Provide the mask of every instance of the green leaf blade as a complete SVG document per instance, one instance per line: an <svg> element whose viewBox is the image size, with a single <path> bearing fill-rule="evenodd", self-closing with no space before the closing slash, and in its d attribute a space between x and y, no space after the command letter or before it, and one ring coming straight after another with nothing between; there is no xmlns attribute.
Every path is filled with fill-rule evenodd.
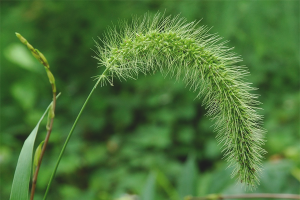
<svg viewBox="0 0 300 200"><path fill-rule="evenodd" d="M147 181L144 187L143 191L141 195L140 200L155 200L155 189L156 175L154 173L150 173L147 179Z"/></svg>
<svg viewBox="0 0 300 200"><path fill-rule="evenodd" d="M192 155L193 156L189 156L188 160L186 161L184 165L183 170L180 176L179 175L177 190L181 199L183 199L187 196L195 196L196 194L196 186L198 173L197 170L195 157Z"/></svg>
<svg viewBox="0 0 300 200"><path fill-rule="evenodd" d="M34 144L35 140L38 130L40 124L50 107L51 103L46 110L40 119L36 126L30 134L25 141L20 154L17 165L13 180L10 198L10 200L25 200L29 199L29 185L31 174L31 169L33 161L32 162L33 158L32 159Z"/></svg>

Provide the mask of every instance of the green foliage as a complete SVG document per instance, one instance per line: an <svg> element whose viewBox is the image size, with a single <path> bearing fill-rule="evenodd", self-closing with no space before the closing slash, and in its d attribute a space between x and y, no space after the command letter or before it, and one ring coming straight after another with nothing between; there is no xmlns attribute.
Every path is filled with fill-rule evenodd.
<svg viewBox="0 0 300 200"><path fill-rule="evenodd" d="M53 131L43 161L38 181L36 198L41 200L61 147L83 102L94 83L90 76L101 73L101 69L94 68L96 61L90 57L94 54L91 49L97 36L101 37L106 28L112 24L117 24L118 19L132 19L132 14L140 16L148 11L153 14L159 10L174 15L179 13L189 21L203 19L200 23L212 28L210 33L217 33L230 41L228 45L235 47L234 51L244 57L242 64L247 66L252 74L246 79L259 89L255 93L260 94L259 100L263 102L260 114L264 115L264 127L268 132L264 148L268 151L262 164L264 169L261 174L260 185L255 192L273 192L276 188L276 193L299 193L299 155L299 94L299 26L298 21L299 3L295 1L148 1L75 1L71 3L64 1L1 1L1 23L0 80L1 88L0 131L1 135L0 144L0 199L9 199L13 175L21 148L24 141L41 116L51 97L49 82L38 62L29 53L29 57L36 64L30 66L40 69L41 75L8 59L5 54L12 44L20 44L13 32L19 32L44 54L51 65L51 70L55 76L58 90L64 95L59 99ZM141 194L150 171L158 168L173 187L177 189L177 181L188 155L194 153L198 171L196 196L204 196L212 193L235 194L246 192L235 181L230 179L231 169L225 170L226 166L213 132L212 123L206 116L200 100L194 100L196 94L186 90L183 82L164 78L160 73L149 76L140 75L138 81L114 82L114 87L103 87L96 90L79 122L61 163L49 195L49 199L104 199L116 199L127 194ZM155 199L160 200L171 199L157 181ZM15 61L27 55L15 52ZM44 135L39 133L36 141L43 141ZM46 122L42 122L41 126L46 126ZM28 103L22 103L25 98Z"/></svg>

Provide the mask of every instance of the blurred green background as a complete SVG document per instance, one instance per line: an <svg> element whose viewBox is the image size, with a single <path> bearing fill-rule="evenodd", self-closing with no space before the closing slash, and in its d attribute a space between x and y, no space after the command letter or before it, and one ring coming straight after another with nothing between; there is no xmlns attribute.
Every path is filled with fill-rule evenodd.
<svg viewBox="0 0 300 200"><path fill-rule="evenodd" d="M0 158L1 174L0 199L8 199L15 168L22 144L37 122L51 100L51 89L43 68L15 36L15 32L21 33L34 47L39 49L47 58L57 82L57 88L62 94L57 103L57 109L53 132L44 158L39 177L36 199L41 199L63 143L84 101L94 84L92 77L101 73L102 68L97 68L97 61L93 59L94 39L101 38L107 27L118 23L119 19L131 19L132 14L140 16L147 12L154 14L158 11L166 11L167 16L180 14L189 21L202 19L201 24L212 28L211 33L217 33L226 40L230 40L227 46L235 46L235 52L243 56L244 61L240 64L248 66L251 75L247 80L260 89L254 92L261 95L259 100L263 103L264 127L267 131L265 148L268 152L264 161L260 187L254 192L279 193L299 193L300 180L299 107L300 102L299 81L299 1L156 1L150 0L138 1L1 1L1 125ZM114 86L98 87L85 110L78 124L60 165L48 199L96 199L103 200L124 198L133 199L135 194L145 200L166 199L176 200L188 194L201 196L213 193L232 194L244 193L246 191L230 177L231 169L226 169L226 165L216 141L211 122L206 116L200 100L194 100L196 95L190 91L183 84L157 74L150 76L141 75L137 81L131 80L125 82L115 81ZM37 145L45 136L45 121L37 137Z"/></svg>

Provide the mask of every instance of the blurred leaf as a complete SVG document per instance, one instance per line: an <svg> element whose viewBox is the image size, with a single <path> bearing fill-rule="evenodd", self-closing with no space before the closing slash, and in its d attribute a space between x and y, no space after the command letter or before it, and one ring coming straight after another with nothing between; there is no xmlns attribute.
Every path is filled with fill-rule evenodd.
<svg viewBox="0 0 300 200"><path fill-rule="evenodd" d="M33 72L40 72L44 69L43 68L39 66L38 62L36 62L34 58L31 54L29 50L22 44L16 43L14 43L5 48L4 50L4 54L7 59L12 62L16 64L20 67Z"/></svg>
<svg viewBox="0 0 300 200"><path fill-rule="evenodd" d="M182 142L183 143L187 144L191 144L193 142L195 133L195 129L192 128L194 127L188 126L182 126L182 127L178 132L178 140Z"/></svg>
<svg viewBox="0 0 300 200"><path fill-rule="evenodd" d="M204 196L208 194L208 190L210 186L211 183L212 173L201 173L201 177L200 179L198 175L199 180L197 188L197 196Z"/></svg>
<svg viewBox="0 0 300 200"><path fill-rule="evenodd" d="M259 188L258 189L266 192L273 193L286 191L287 192L293 193L293 190L300 187L300 182L295 179L294 180L290 179L292 178L291 172L293 168L293 163L287 160L273 160L275 161L267 162L265 163L264 168L261 175L261 184ZM286 184L289 182L294 182L293 186L290 186ZM290 191L286 190L288 189L292 191Z"/></svg>
<svg viewBox="0 0 300 200"><path fill-rule="evenodd" d="M11 92L14 97L20 104L23 108L23 109L27 110L33 107L34 103L36 99L36 90L34 86L33 84L32 86L32 82L28 82L27 80L24 80L17 82L12 86L11 91Z"/></svg>
<svg viewBox="0 0 300 200"><path fill-rule="evenodd" d="M58 173L70 174L75 173L77 169L79 169L82 164L83 164L81 159L77 154L73 154L69 155L70 154L66 153L67 156L63 157L65 158L61 160L60 165L58 169ZM72 151L72 148L68 148L71 149Z"/></svg>
<svg viewBox="0 0 300 200"><path fill-rule="evenodd" d="M221 155L221 152L220 147L215 139L216 138L209 138L205 143L205 155L207 159L213 160L217 158Z"/></svg>
<svg viewBox="0 0 300 200"><path fill-rule="evenodd" d="M193 156L189 156L189 157L185 163L181 174L179 177L178 181L177 190L179 194L180 199L184 199L184 197L189 196L195 196L196 194L196 188L197 170L195 161L195 156L191 155Z"/></svg>
<svg viewBox="0 0 300 200"><path fill-rule="evenodd" d="M226 163L223 163L219 165L218 168L213 171L212 176L210 179L210 186L207 191L209 194L216 193L223 193L229 187L230 187L233 183L235 188L237 185L235 180L230 177L231 172L233 168L234 167L228 168L226 170Z"/></svg>
<svg viewBox="0 0 300 200"><path fill-rule="evenodd" d="M294 168L291 172L291 173L300 183L300 169L298 168Z"/></svg>
<svg viewBox="0 0 300 200"><path fill-rule="evenodd" d="M152 173L151 172L148 176L147 181L145 185L142 193L140 197L140 200L155 200L155 187L156 175Z"/></svg>
<svg viewBox="0 0 300 200"><path fill-rule="evenodd" d="M84 152L84 157L85 163L89 165L90 166L92 166L100 162L105 160L107 156L107 150L105 146L103 145L93 145L95 146L87 147L86 146L86 150Z"/></svg>
<svg viewBox="0 0 300 200"><path fill-rule="evenodd" d="M80 193L80 189L75 186L71 185L65 185L61 187L60 188L59 192L65 197L65 200L72 199L72 200L77 199L78 199L78 197Z"/></svg>
<svg viewBox="0 0 300 200"><path fill-rule="evenodd" d="M174 187L171 184L170 180L168 180L168 179L164 173L158 169L156 169L156 173L157 181L158 185L164 189L164 190L168 195L169 199L176 200L178 200L178 194Z"/></svg>
<svg viewBox="0 0 300 200"><path fill-rule="evenodd" d="M36 126L30 134L25 141L20 154L16 168L13 181L11 192L10 200L23 200L28 199L29 186L31 169L32 165L32 161L33 149L35 140L38 130L40 124L42 120L46 114L52 103L51 103L46 110L39 121Z"/></svg>
<svg viewBox="0 0 300 200"><path fill-rule="evenodd" d="M135 143L137 143L143 146L144 147L150 147L161 148L159 149L165 148L169 146L171 141L170 140L170 135L171 133L169 128L165 126L158 126L154 124L152 125L145 125L140 127L136 132L135 137L130 138L131 141Z"/></svg>

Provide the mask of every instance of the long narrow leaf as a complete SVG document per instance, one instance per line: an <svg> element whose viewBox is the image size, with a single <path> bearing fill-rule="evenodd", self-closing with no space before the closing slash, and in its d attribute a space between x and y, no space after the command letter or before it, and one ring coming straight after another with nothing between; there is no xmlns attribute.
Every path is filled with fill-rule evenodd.
<svg viewBox="0 0 300 200"><path fill-rule="evenodd" d="M181 199L185 199L183 198L189 195L194 196L196 192L196 188L197 176L198 175L197 170L195 157L194 155L190 155L187 161L185 162L181 175L179 176L177 190L179 194L180 198Z"/></svg>
<svg viewBox="0 0 300 200"><path fill-rule="evenodd" d="M30 134L25 141L20 154L19 157L14 177L11 191L10 200L25 200L29 199L29 186L32 164L33 163L32 158L35 139L37 134L38 130L40 124L50 107L52 103L47 107L47 108L45 112L40 119L36 126Z"/></svg>
<svg viewBox="0 0 300 200"><path fill-rule="evenodd" d="M140 199L141 200L155 200L155 186L156 178L156 174L154 174L151 172L148 177L142 193Z"/></svg>

